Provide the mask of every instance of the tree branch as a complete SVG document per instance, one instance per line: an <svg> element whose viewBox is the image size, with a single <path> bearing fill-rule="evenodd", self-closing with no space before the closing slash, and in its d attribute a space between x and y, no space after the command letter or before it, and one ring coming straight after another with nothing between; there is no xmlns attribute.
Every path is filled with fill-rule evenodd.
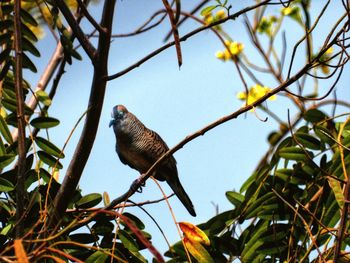
<svg viewBox="0 0 350 263"><path fill-rule="evenodd" d="M25 178L25 166L26 160L25 137L25 125L24 106L24 102L22 82L23 81L22 74L22 60L23 52L21 44L22 43L21 24L20 12L21 8L21 0L15 0L14 5L14 27L15 31L14 35L15 49L15 89L17 106L16 111L17 109L18 137L18 157L17 174L16 197L16 201L17 205L16 210L16 238L20 239L24 232L24 223L22 219L25 209L25 194L26 194L24 182Z"/></svg>
<svg viewBox="0 0 350 263"><path fill-rule="evenodd" d="M54 200L52 209L50 210L51 221L49 225L56 221L52 219L60 219L68 205L80 180L82 173L90 154L96 135L104 98L106 86L106 81L105 77L108 73L107 66L110 43L115 2L115 0L106 0L104 6L101 23L101 27L105 28L105 33L100 34L99 39L96 59L94 65L94 72L88 106L88 111L82 133L72 159L67 170L64 180Z"/></svg>
<svg viewBox="0 0 350 263"><path fill-rule="evenodd" d="M184 36L179 39L180 42L185 41L189 38L205 30L210 28L224 23L229 20L233 20L237 18L239 16L247 12L255 9L261 6L269 4L270 0L266 0L254 5L250 6L239 11L227 17L214 22L208 25L200 27L184 35ZM159 48L146 56L127 68L119 72L114 74L107 77L107 80L112 80L117 78L125 74L138 67L147 61L160 53L175 44L175 41L172 41Z"/></svg>
<svg viewBox="0 0 350 263"><path fill-rule="evenodd" d="M62 13L72 30L74 34L90 59L93 64L96 60L95 57L98 53L95 48L87 38L82 30L64 1L62 0L56 0L55 3Z"/></svg>

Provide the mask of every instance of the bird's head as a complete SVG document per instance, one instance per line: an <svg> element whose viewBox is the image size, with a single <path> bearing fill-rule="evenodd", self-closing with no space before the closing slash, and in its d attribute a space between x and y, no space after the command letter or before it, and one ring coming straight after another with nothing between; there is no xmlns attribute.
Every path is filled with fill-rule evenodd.
<svg viewBox="0 0 350 263"><path fill-rule="evenodd" d="M110 127L114 125L119 121L125 118L125 117L128 112L128 111L125 106L121 105L117 105L113 108L112 113L112 119L109 124L109 128Z"/></svg>

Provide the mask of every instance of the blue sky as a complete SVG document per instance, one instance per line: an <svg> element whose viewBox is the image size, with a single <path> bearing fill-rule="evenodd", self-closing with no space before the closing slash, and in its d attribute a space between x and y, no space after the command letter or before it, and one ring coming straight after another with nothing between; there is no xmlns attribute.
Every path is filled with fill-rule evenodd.
<svg viewBox="0 0 350 263"><path fill-rule="evenodd" d="M208 30L182 42L183 62L182 69L178 69L175 48L170 48L131 72L108 83L104 106L94 147L80 183L83 194L108 192L112 200L125 192L137 177L138 173L120 162L114 150L115 140L113 130L108 128L112 107L122 103L141 120L146 126L158 132L171 148L187 136L221 117L237 110L242 106L242 102L236 99L236 93L244 89L232 62L224 63L215 58L215 52L224 48L213 33ZM267 122L262 122L251 112L220 126L189 143L174 155L177 161L180 179L185 189L191 198L197 213L197 218L192 218L176 198L171 198L170 202L178 221L189 221L196 224L206 221L215 214L214 204L218 206L220 212L233 208L225 197L225 191L238 190L254 169L268 147L266 138L269 132L278 128L277 123L270 118ZM91 63L84 57L84 61L74 61L73 66L68 66L49 113L61 120L60 126L51 130L50 135L56 145L63 145L75 123L86 109L89 95L92 75ZM170 28L168 18L159 27L145 34L124 39L114 39L111 45L109 64L109 73L113 74L123 69L162 45L162 39ZM155 11L162 7L161 1L148 0L146 5L137 0L117 1L114 28L115 33L131 32L142 23ZM245 44L245 53L250 59L261 66L265 65L251 46L242 18L238 18L225 24L224 28L232 38ZM145 207L157 220L172 243L179 239L169 211L165 202ZM152 234L155 246L164 251L167 246L158 230L144 212L137 208L126 210L140 217L146 224L146 229ZM162 193L150 179L142 192L134 195L131 199L137 202L162 198ZM289 53L293 44L301 37L302 31L293 20L286 19L286 31ZM286 120L288 108L293 110L293 106L279 96L276 101L267 101L267 107ZM42 55L39 73L46 65L45 58L50 56L55 45L49 32L40 47ZM69 143L62 163L67 167L80 134L81 124ZM345 73L337 86L338 97L349 100L350 96L345 90L350 77ZM337 17L334 13L338 11L332 0L333 6L321 23L324 30L330 27ZM255 1L229 1L232 5L232 13L246 6L251 5ZM260 74L259 78L266 86L277 87L276 81L268 76ZM196 22L189 21L180 30L180 36L198 26ZM324 41L321 30L314 35L315 49ZM198 1L182 1L183 10L190 10ZM316 13L324 5L325 1L313 1L312 10ZM326 92L329 85L328 81L319 84L320 94ZM296 62L295 71L303 62L303 48ZM271 7L266 14L279 14L279 7ZM29 74L28 78L35 84L39 76ZM91 9L96 15L101 11L97 5ZM163 188L168 194L172 191L163 183ZM266 114L258 110L259 117L265 118ZM248 86L256 84L247 77ZM65 168L60 174L63 179ZM84 26L87 33L90 27Z"/></svg>

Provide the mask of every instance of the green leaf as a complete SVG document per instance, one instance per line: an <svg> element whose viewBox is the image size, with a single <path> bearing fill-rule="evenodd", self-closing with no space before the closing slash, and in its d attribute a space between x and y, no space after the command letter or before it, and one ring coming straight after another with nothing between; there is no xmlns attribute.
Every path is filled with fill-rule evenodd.
<svg viewBox="0 0 350 263"><path fill-rule="evenodd" d="M13 142L12 136L7 124L3 117L0 114L0 131L5 140L10 144L14 143Z"/></svg>
<svg viewBox="0 0 350 263"><path fill-rule="evenodd" d="M102 248L101 250L95 252L86 259L85 260L84 262L87 263L104 262L107 262L107 260L109 256L108 254L103 253L103 252Z"/></svg>
<svg viewBox="0 0 350 263"><path fill-rule="evenodd" d="M309 134L305 133L296 133L295 136L299 143L303 145L305 147L314 150L320 150L322 145L321 146L321 142L313 136Z"/></svg>
<svg viewBox="0 0 350 263"><path fill-rule="evenodd" d="M129 249L127 250L138 252L139 250L138 246L136 242L132 237L132 236L128 234L125 230L119 229L118 234L118 236L121 241L126 249Z"/></svg>
<svg viewBox="0 0 350 263"><path fill-rule="evenodd" d="M46 106L50 106L52 102L48 94L43 90L37 90L35 93L36 96L38 100L44 104Z"/></svg>
<svg viewBox="0 0 350 263"><path fill-rule="evenodd" d="M37 42L38 40L36 36L28 26L23 23L21 23L21 27L23 35L23 37L26 37L30 40L34 42Z"/></svg>
<svg viewBox="0 0 350 263"><path fill-rule="evenodd" d="M21 17L26 23L31 25L35 27L39 25L38 24L34 17L24 9L21 8L21 12L20 13Z"/></svg>
<svg viewBox="0 0 350 263"><path fill-rule="evenodd" d="M341 185L339 181L331 177L328 177L327 179L330 186L335 196L336 200L338 204L341 209L344 207L344 197Z"/></svg>
<svg viewBox="0 0 350 263"><path fill-rule="evenodd" d="M63 153L59 148L49 141L41 137L37 137L36 136L35 141L39 148L40 148L48 154L52 155L58 158L62 158L61 159L65 157Z"/></svg>
<svg viewBox="0 0 350 263"><path fill-rule="evenodd" d="M40 53L38 49L32 44L32 42L25 38L22 38L22 42L23 50L28 51L33 55L37 57L40 57Z"/></svg>
<svg viewBox="0 0 350 263"><path fill-rule="evenodd" d="M0 38L0 45L6 44L10 46L10 43L12 43L12 38L11 40L12 34L10 33L1 33Z"/></svg>
<svg viewBox="0 0 350 263"><path fill-rule="evenodd" d="M243 202L245 197L241 194L234 191L227 191L226 194L226 198L236 207L238 207Z"/></svg>
<svg viewBox="0 0 350 263"><path fill-rule="evenodd" d="M100 235L102 236L107 235L113 232L114 226L110 221L102 220L98 220L91 228L94 234L96 235Z"/></svg>
<svg viewBox="0 0 350 263"><path fill-rule="evenodd" d="M245 245L243 250L241 254L242 256L242 261L245 262L252 262L252 261L256 254L257 250L264 242L260 238L261 235L267 230L269 223L269 221L263 221L265 222L260 222L254 229L254 230L253 234L249 240Z"/></svg>
<svg viewBox="0 0 350 263"><path fill-rule="evenodd" d="M3 50L2 51L0 54L0 63L4 63L3 62L8 60L11 59L10 52L11 52L11 48L9 47Z"/></svg>
<svg viewBox="0 0 350 263"><path fill-rule="evenodd" d="M306 121L308 121L312 123L317 123L321 121L322 121L328 117L321 111L317 109L311 109L307 111L306 111L303 117Z"/></svg>
<svg viewBox="0 0 350 263"><path fill-rule="evenodd" d="M304 150L298 147L283 147L285 148L281 148L278 152L278 155L283 158L289 160L302 161L306 161L307 159L307 157ZM308 154L311 156L311 153Z"/></svg>
<svg viewBox="0 0 350 263"><path fill-rule="evenodd" d="M29 123L34 127L39 129L50 128L54 127L60 124L59 120L51 117L38 117L34 119Z"/></svg>
<svg viewBox="0 0 350 263"><path fill-rule="evenodd" d="M17 108L16 101L15 99L5 98L2 101L3 106L10 111L15 112L16 112ZM33 112L34 111L25 104L24 106L24 110L26 115L31 115Z"/></svg>
<svg viewBox="0 0 350 263"><path fill-rule="evenodd" d="M145 229L145 225L144 224L139 218L132 214L126 212L124 213L123 214L123 215L130 219L137 228L141 230Z"/></svg>
<svg viewBox="0 0 350 263"><path fill-rule="evenodd" d="M306 183L305 182L305 181L298 177L294 176L294 171L291 169L279 169L275 171L275 176L279 177L281 179L286 182L288 182L292 184L298 185Z"/></svg>
<svg viewBox="0 0 350 263"><path fill-rule="evenodd" d="M11 164L14 159L15 159L16 155L10 154L6 154L1 156L0 157L0 169L2 169L9 165L10 164Z"/></svg>
<svg viewBox="0 0 350 263"><path fill-rule="evenodd" d="M201 10L200 15L202 16L206 16L210 14L214 9L218 7L218 5L210 5L212 6L208 6Z"/></svg>
<svg viewBox="0 0 350 263"><path fill-rule="evenodd" d="M93 207L97 205L102 201L102 197L101 194L97 193L91 193L89 194L84 196L79 200L76 202L76 206L80 208L89 208Z"/></svg>
<svg viewBox="0 0 350 263"><path fill-rule="evenodd" d="M9 181L5 179L0 177L0 192L9 192L15 189L15 186Z"/></svg>
<svg viewBox="0 0 350 263"><path fill-rule="evenodd" d="M23 63L23 67L28 69L32 71L33 73L37 73L37 69L35 65L28 56L24 53L22 53Z"/></svg>
<svg viewBox="0 0 350 263"><path fill-rule="evenodd" d="M38 151L37 153L41 161L43 161L43 162L51 167L54 167L58 169L62 169L63 167L63 165L54 157L50 155L43 151Z"/></svg>

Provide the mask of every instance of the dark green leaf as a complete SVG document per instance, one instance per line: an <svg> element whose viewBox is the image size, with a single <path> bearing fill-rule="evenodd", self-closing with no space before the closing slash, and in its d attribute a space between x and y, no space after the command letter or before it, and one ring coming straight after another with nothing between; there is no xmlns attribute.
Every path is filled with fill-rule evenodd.
<svg viewBox="0 0 350 263"><path fill-rule="evenodd" d="M304 150L298 147L284 147L286 148L281 148L278 152L279 156L288 160L302 161L306 161L307 159L307 157ZM310 155L312 154L310 153L309 153Z"/></svg>
<svg viewBox="0 0 350 263"><path fill-rule="evenodd" d="M21 9L21 10L20 14L22 18L26 23L31 25L35 27L39 25L38 24L34 17L24 9Z"/></svg>
<svg viewBox="0 0 350 263"><path fill-rule="evenodd" d="M21 23L21 28L23 33L23 37L27 37L30 40L34 42L37 42L38 40L36 36L28 26L23 23Z"/></svg>
<svg viewBox="0 0 350 263"><path fill-rule="evenodd" d="M93 235L88 233L76 233L78 234L73 234L69 235L69 238L73 241L84 244L88 244L93 243L97 240L96 236Z"/></svg>
<svg viewBox="0 0 350 263"><path fill-rule="evenodd" d="M316 123L322 121L328 117L321 111L317 109L309 109L311 110L306 111L303 117L304 117L305 120L310 122L312 123Z"/></svg>
<svg viewBox="0 0 350 263"><path fill-rule="evenodd" d="M38 151L37 153L41 161L43 161L43 162L51 167L54 167L58 169L62 169L63 167L63 165L54 157L50 155L43 151Z"/></svg>
<svg viewBox="0 0 350 263"><path fill-rule="evenodd" d="M37 57L40 57L40 53L38 49L33 45L31 41L27 40L26 38L22 38L22 42L23 50L28 51L33 55Z"/></svg>
<svg viewBox="0 0 350 263"><path fill-rule="evenodd" d="M6 122L0 114L0 131L5 140L10 144L14 143L13 142L12 136L10 131L8 127Z"/></svg>
<svg viewBox="0 0 350 263"><path fill-rule="evenodd" d="M7 48L3 50L2 51L0 54L0 63L4 63L3 62L8 60L11 59L10 52L11 52L11 48Z"/></svg>
<svg viewBox="0 0 350 263"><path fill-rule="evenodd" d="M97 205L102 201L102 197L101 194L97 193L93 193L86 195L81 198L81 199L76 202L76 206L80 208L89 208L93 207Z"/></svg>
<svg viewBox="0 0 350 263"><path fill-rule="evenodd" d="M298 177L294 176L294 171L291 169L279 169L275 171L275 176L279 177L281 179L286 182L293 184L299 185L300 184L304 184L305 182L305 181Z"/></svg>
<svg viewBox="0 0 350 263"><path fill-rule="evenodd" d="M4 107L10 111L15 112L16 112L17 108L16 101L15 99L5 98L2 101ZM34 111L25 104L24 106L25 114L27 115L31 115L33 112Z"/></svg>
<svg viewBox="0 0 350 263"><path fill-rule="evenodd" d="M8 33L2 33L0 36L0 45L6 44L10 46L11 46L10 43L12 43L12 38L11 40L12 34Z"/></svg>
<svg viewBox="0 0 350 263"><path fill-rule="evenodd" d="M37 69L35 65L28 56L24 53L22 54L23 56L22 55L23 61L23 66L24 68L28 68L30 70L34 73L37 73Z"/></svg>
<svg viewBox="0 0 350 263"><path fill-rule="evenodd" d="M50 128L54 127L60 124L59 120L51 117L38 117L34 119L29 123L34 127L39 129Z"/></svg>
<svg viewBox="0 0 350 263"><path fill-rule="evenodd" d="M110 221L102 220L98 220L91 228L94 234L97 235L104 235L109 234L113 232L114 226Z"/></svg>
<svg viewBox="0 0 350 263"><path fill-rule="evenodd" d="M314 150L320 150L322 145L321 146L321 142L313 136L309 134L305 133L296 133L295 136L299 143L300 143L305 147Z"/></svg>
<svg viewBox="0 0 350 263"><path fill-rule="evenodd" d="M15 186L9 181L5 179L0 177L0 192L9 192L15 189Z"/></svg>
<svg viewBox="0 0 350 263"><path fill-rule="evenodd" d="M35 141L39 148L40 148L48 154L52 155L58 158L64 158L64 155L59 148L49 141L41 137L37 137L36 136Z"/></svg>
<svg viewBox="0 0 350 263"><path fill-rule="evenodd" d="M123 214L123 215L130 219L138 229L142 230L145 229L145 226L143 222L137 217L136 216L126 212L124 213Z"/></svg>

